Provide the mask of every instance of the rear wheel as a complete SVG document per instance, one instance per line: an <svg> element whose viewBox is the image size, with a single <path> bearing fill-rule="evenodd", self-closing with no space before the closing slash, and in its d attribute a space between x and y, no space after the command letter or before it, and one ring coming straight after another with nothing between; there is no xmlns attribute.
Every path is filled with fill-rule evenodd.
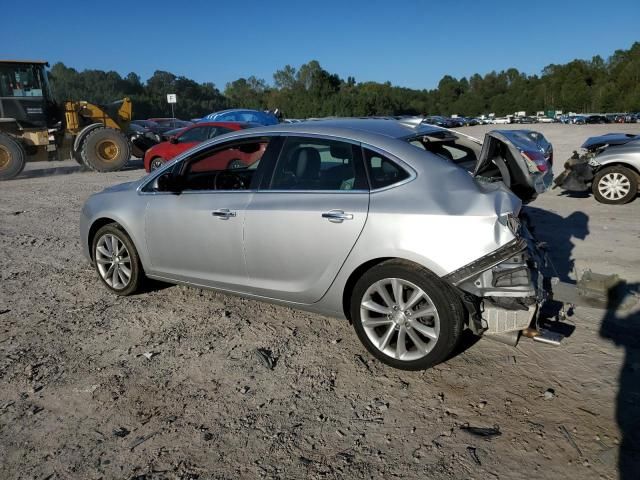
<svg viewBox="0 0 640 480"><path fill-rule="evenodd" d="M0 132L0 180L7 180L15 177L21 173L24 168L26 160L26 152L22 144L15 140L7 134Z"/></svg>
<svg viewBox="0 0 640 480"><path fill-rule="evenodd" d="M592 191L597 201L606 204L626 204L635 198L638 191L638 180L636 174L628 168L620 166L615 166L604 168L595 175L592 185Z"/></svg>
<svg viewBox="0 0 640 480"><path fill-rule="evenodd" d="M99 229L94 238L92 246L92 251L96 269L102 282L107 286L107 288L118 295L126 296L135 293L140 287L144 278L144 272L136 249L128 235L114 224L110 224Z"/></svg>
<svg viewBox="0 0 640 480"><path fill-rule="evenodd" d="M91 169L101 172L108 172L121 170L127 163L131 156L131 151L129 142L127 138L121 131L111 128L98 128L88 133L81 145L80 152L83 163Z"/></svg>
<svg viewBox="0 0 640 480"><path fill-rule="evenodd" d="M380 264L367 271L355 285L350 304L351 316L356 333L369 352L384 363L393 367L406 370L417 370L429 368L446 359L451 353L459 340L464 322L464 312L459 299L450 287L424 268L405 261L391 260Z"/></svg>

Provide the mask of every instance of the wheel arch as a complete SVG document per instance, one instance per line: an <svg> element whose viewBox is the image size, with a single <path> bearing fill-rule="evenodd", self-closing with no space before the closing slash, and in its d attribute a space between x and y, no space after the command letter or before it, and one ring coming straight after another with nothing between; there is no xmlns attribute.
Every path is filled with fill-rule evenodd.
<svg viewBox="0 0 640 480"><path fill-rule="evenodd" d="M107 225L113 224L117 228L125 233L133 244L138 252L140 251L133 237L122 224L121 222L111 217L100 217L93 222L90 227L88 232L87 239L87 243L92 263L94 260L94 252L92 251L92 247L95 237L95 236L99 229Z"/></svg>
<svg viewBox="0 0 640 480"><path fill-rule="evenodd" d="M612 161L601 165L596 172L599 172L607 168L616 167L623 167L628 169L635 173L637 179L640 184L640 169L633 165L622 161Z"/></svg>
<svg viewBox="0 0 640 480"><path fill-rule="evenodd" d="M433 274L434 276L440 278L432 270L414 261L399 257L386 256L388 257L380 257L373 259L367 261L355 268L349 276L345 284L342 295L342 307L344 315L350 323L352 322L350 311L350 299L357 281L368 271L372 268L382 263L393 260L405 263L409 266L416 266L427 270Z"/></svg>

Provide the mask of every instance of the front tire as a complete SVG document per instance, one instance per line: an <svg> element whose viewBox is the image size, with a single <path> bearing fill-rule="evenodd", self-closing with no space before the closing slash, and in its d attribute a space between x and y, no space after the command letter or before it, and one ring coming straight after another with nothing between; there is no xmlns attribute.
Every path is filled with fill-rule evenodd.
<svg viewBox="0 0 640 480"><path fill-rule="evenodd" d="M464 323L464 312L460 300L450 286L443 282L428 270L415 264L400 260L390 260L373 267L358 280L352 293L350 305L351 318L357 335L369 352L385 364L402 370L420 370L429 368L445 360L452 352L458 343Z"/></svg>
<svg viewBox="0 0 640 480"><path fill-rule="evenodd" d="M122 296L130 295L139 290L144 279L144 272L136 249L128 235L114 224L109 224L99 229L94 238L92 246L92 252L96 270L103 284L112 292Z"/></svg>
<svg viewBox="0 0 640 480"><path fill-rule="evenodd" d="M154 157L150 162L150 172L152 172L156 170L165 164L165 162L163 158L159 157Z"/></svg>
<svg viewBox="0 0 640 480"><path fill-rule="evenodd" d="M617 166L606 167L597 172L593 180L592 187L592 191L594 196L598 202L606 204L625 204L631 201L636 197L638 190L638 179L636 173L625 167Z"/></svg>
<svg viewBox="0 0 640 480"><path fill-rule="evenodd" d="M26 157L26 152L22 144L6 134L0 132L0 180L6 180L14 178L20 174L25 167Z"/></svg>

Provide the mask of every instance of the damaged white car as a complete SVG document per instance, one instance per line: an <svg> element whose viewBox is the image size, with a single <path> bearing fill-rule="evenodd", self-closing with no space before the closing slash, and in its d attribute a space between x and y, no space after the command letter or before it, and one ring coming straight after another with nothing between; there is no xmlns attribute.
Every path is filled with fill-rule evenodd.
<svg viewBox="0 0 640 480"><path fill-rule="evenodd" d="M192 149L140 181L113 187L90 197L81 211L81 242L102 283L116 294L126 295L137 291L145 277L217 290L350 320L364 346L381 361L400 369L424 369L448 358L466 328L478 335L514 334L532 325L545 298L540 253L519 216L520 208L551 185L551 146L539 133L522 130L489 132L483 143L458 133L417 122L376 119L339 119L262 127L221 136ZM222 168L219 159L231 157L236 152L251 153L255 161L245 168Z"/></svg>

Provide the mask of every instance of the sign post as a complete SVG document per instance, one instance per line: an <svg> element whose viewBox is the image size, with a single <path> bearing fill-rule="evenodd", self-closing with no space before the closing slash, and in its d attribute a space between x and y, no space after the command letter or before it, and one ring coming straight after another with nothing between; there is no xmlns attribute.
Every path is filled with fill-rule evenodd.
<svg viewBox="0 0 640 480"><path fill-rule="evenodd" d="M177 95L175 94L167 94L167 102L171 105L172 119L172 123L175 128L175 121L174 106L177 102Z"/></svg>

